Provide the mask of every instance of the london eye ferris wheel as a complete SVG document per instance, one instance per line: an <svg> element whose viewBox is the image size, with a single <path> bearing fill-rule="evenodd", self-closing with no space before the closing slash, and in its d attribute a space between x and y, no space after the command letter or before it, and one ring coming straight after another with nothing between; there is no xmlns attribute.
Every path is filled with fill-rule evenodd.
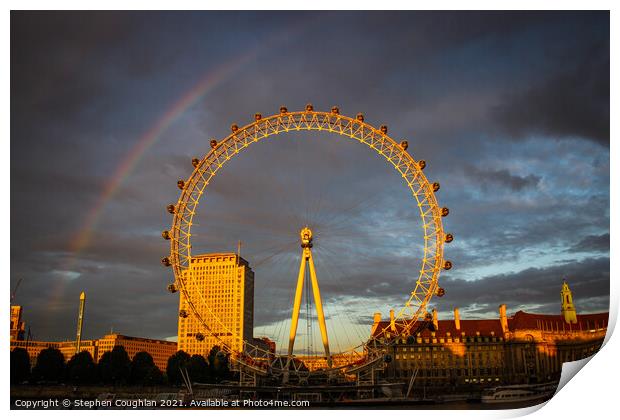
<svg viewBox="0 0 620 420"><path fill-rule="evenodd" d="M393 321L398 325L398 334L392 336L394 340L412 334L425 316L432 296L441 296L445 293L438 283L441 270L450 270L452 263L443 257L444 244L453 241L453 235L444 232L442 220L449 212L448 208L439 206L435 193L440 189L439 183L429 181L423 172L426 166L425 160L416 160L408 150L409 145L406 140L396 141L389 136L387 126L383 125L378 129L367 123L361 113L352 118L341 114L338 107L332 107L329 112L316 111L309 103L303 111L291 111L282 106L279 113L268 117L255 113L254 121L242 127L233 124L229 135L221 140L211 139L209 151L201 158L192 159L193 171L190 177L177 183L181 193L177 202L166 207L173 216L171 228L162 232L163 238L170 241L170 254L162 259L162 263L173 270L174 280L167 288L172 292L181 292L190 310L183 315L194 317L201 329L196 339L212 336L215 326L219 330L228 328L205 299L204 293L197 293L188 286L192 253L192 230L200 201L222 168L231 160L257 142L290 132L307 131L329 133L354 140L366 146L395 169L409 189L417 207L422 230L420 263L416 280L404 294L403 302ZM275 358L249 340L245 342L242 351L231 348L227 342L218 338L221 347L231 354L232 361L264 373L289 370L297 324L295 319L298 314L306 262L310 263L309 268L327 358L331 369L344 369L380 356L380 352L371 352L364 343L338 352L349 357L334 357L330 354L322 311L320 294L312 260L312 232L308 227L301 226L302 259L293 310L293 315L288 353Z"/></svg>

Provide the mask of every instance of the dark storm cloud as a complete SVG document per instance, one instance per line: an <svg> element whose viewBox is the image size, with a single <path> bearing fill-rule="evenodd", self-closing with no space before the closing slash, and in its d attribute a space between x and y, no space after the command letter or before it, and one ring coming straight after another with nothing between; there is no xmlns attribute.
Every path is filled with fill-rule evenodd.
<svg viewBox="0 0 620 420"><path fill-rule="evenodd" d="M478 309L467 310L468 315L475 316L478 312L484 315L489 312L497 309L498 304L505 303L513 313L520 308L530 308L531 312L542 311L549 313L559 313L560 305L559 295L563 279L568 282L573 293L575 303L579 312L605 311L607 307L601 306L601 302L608 302L609 292L609 266L610 262L608 258L597 258L593 259L577 260L543 268L530 268L519 272L490 276L473 282L457 278L442 279L442 285L446 290L446 294L443 298L432 301L441 311L449 311L454 307L464 308L476 304Z"/></svg>
<svg viewBox="0 0 620 420"><path fill-rule="evenodd" d="M608 146L610 139L610 85L609 38L607 33L604 40L588 46L576 57L562 57L562 66L551 74L524 86L520 86L504 96L503 102L494 110L498 121L512 135L517 138L529 134L540 134L555 137L580 137ZM571 62L576 59L576 64Z"/></svg>
<svg viewBox="0 0 620 420"><path fill-rule="evenodd" d="M109 51L127 41L134 29L136 22L129 19L129 15L106 12L97 13L69 12L18 12L11 12L11 61L14 71L10 72L13 91L17 90L21 93L12 97L12 106L18 116L22 118L35 113L39 119L43 118L49 121L61 120L92 103L102 94L111 81L105 74L106 66L104 58Z"/></svg>
<svg viewBox="0 0 620 420"><path fill-rule="evenodd" d="M475 182L481 185L485 189L490 184L494 184L500 187L505 187L513 191L518 192L526 188L531 188L535 187L539 184L541 177L533 174L529 174L524 176L514 175L510 173L507 169L496 170L488 169L483 169L467 165L465 168L465 174Z"/></svg>
<svg viewBox="0 0 620 420"><path fill-rule="evenodd" d="M339 13L325 14L319 21L321 33L310 30L291 38L299 55L282 66L268 66L269 62L280 59L269 50L261 51L257 65L250 65L253 77L237 79L225 88L234 94L224 95L219 102L204 101L208 112L203 123L207 134L227 131L228 125L240 116L276 111L280 103L290 106L312 101L323 109L335 103L350 114L360 111L368 112L369 121L379 124L390 121L390 128L404 128L400 132L415 135L417 139L430 133L436 139L447 134L458 135L460 142L475 123L490 126L496 122L489 118L491 111L515 85L522 86L543 80L566 64L566 60L549 60L547 49L552 48L554 53L580 61L587 60L585 42L602 37L590 27L601 23L603 15L562 13L466 13L462 15L445 13L402 14L384 13L352 13L345 18ZM319 85L324 94L314 95L297 86ZM369 37L362 34L372 27L381 28L382 37ZM252 92L241 105L236 99L235 92ZM350 68L373 69L372 77ZM298 41L311 34L317 42L305 43ZM273 104L273 91L278 92L278 100ZM540 44L540 48L531 48L532 43ZM524 66L523 62L532 63L531 67ZM270 103L271 107L265 110L264 105ZM467 118L471 112L476 118ZM331 48L323 48L326 42Z"/></svg>
<svg viewBox="0 0 620 420"><path fill-rule="evenodd" d="M559 295L563 280L567 281L573 293L574 299L580 313L605 311L609 295L609 258L593 258L595 259L576 260L543 268L530 268L517 272L485 277L474 282L444 275L439 283L446 289L445 297L433 299L431 305L446 315L455 307L459 307L466 318L493 316L500 304L507 304L510 313L522 310L539 313L556 314L560 312L560 302ZM380 274L357 277L358 287L349 289L349 294L324 301L327 308L342 304L342 300L352 302L372 296L383 296L395 303L394 308L399 309L408 284L383 281ZM372 308L348 306L348 310L356 317L361 325L370 325L372 317ZM290 316L290 308L262 315L261 319L266 324L287 320ZM323 292L328 297L332 286L328 286ZM403 293L397 293L400 286Z"/></svg>
<svg viewBox="0 0 620 420"><path fill-rule="evenodd" d="M391 135L409 140L412 155L427 160L426 176L441 183L438 199L452 211L443 226L457 237L445 253L455 264L444 301L464 307L476 301L495 312L498 299L515 306L529 303L554 313L558 279L567 276L582 309L603 310L608 306L603 274L588 293L570 275L586 266L601 274L604 259L577 261L575 255L586 251L602 258L608 255L609 186L608 13L565 12L443 12L219 13L13 12L11 26L11 281L24 277L17 299L25 304L27 321L42 339L64 337L73 332L76 300L82 289L88 294L87 335L94 338L110 330L155 337L175 336L178 296L164 291L173 274L158 262L170 249L160 234L172 221L164 206L178 199L177 179L187 179L192 170L190 160L209 151L208 139L228 135L231 122L246 123L256 111L268 116L282 105L301 110L308 101L321 110L337 104L347 116L363 111L371 124L388 124ZM213 181L202 200L192 233L195 252L234 250L239 239L243 241L242 252L256 272L256 325L267 325L287 319L299 260L298 230L307 222L316 229L316 260L327 308L350 307L351 317L368 322L374 310L385 312L405 299L418 273L420 254L419 214L400 176L366 148L334 136L297 133L270 139L230 162ZM255 58L213 81L213 87L163 131L158 141L139 159L102 210L88 246L76 255L69 246L121 163L136 144L175 103L215 70L254 50ZM521 283L530 285L509 301L500 291ZM532 277L541 282L539 295L532 296Z"/></svg>
<svg viewBox="0 0 620 420"><path fill-rule="evenodd" d="M609 233L599 235L590 235L584 238L569 249L573 252L593 252L600 251L609 252L610 244L610 237Z"/></svg>
<svg viewBox="0 0 620 420"><path fill-rule="evenodd" d="M254 323L255 327L269 326L269 325L290 319L291 315L291 308L281 308L276 310L270 311L261 311L260 315L254 319Z"/></svg>

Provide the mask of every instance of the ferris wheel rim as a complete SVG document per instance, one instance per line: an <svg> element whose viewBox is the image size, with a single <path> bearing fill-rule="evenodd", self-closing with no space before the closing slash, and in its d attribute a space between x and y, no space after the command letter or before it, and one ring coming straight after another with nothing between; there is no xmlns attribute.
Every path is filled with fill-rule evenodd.
<svg viewBox="0 0 620 420"><path fill-rule="evenodd" d="M171 205L174 209L173 224L169 233L171 256L164 258L173 269L175 280L194 314L206 332L210 332L211 328L195 307L185 285L184 277L191 260L191 227L196 208L210 181L227 162L252 144L267 138L292 131L325 131L353 139L369 147L391 164L402 175L418 204L424 232L424 255L419 275L408 299L394 318L402 330L409 331L418 320L438 288L439 275L445 264L443 257L444 235L442 217L447 215L447 209L439 207L435 194L435 184L430 183L423 172L425 161L415 161L407 151L408 142L398 143L387 134L387 126L382 126L378 129L364 121L363 115L358 114L355 119L340 114L336 107L331 112L315 111L308 105L305 111L289 112L284 108L278 113L265 118L256 113L254 121L240 128L236 125L231 126L231 133L220 141L211 139L211 149L201 160L193 159L195 169L187 181L179 180L179 186L182 190L176 205ZM414 304L418 308L408 320L405 316ZM215 336L227 350L231 350L222 339ZM244 346L256 347L244 339ZM227 327L215 316L222 326ZM351 349L359 348L363 343ZM344 351L334 355L348 353ZM385 327L382 334L389 328Z"/></svg>

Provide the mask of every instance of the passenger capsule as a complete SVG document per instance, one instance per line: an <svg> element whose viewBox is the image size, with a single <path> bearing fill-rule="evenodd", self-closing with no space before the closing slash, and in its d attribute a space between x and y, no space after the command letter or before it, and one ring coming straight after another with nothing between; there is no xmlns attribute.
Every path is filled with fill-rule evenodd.
<svg viewBox="0 0 620 420"><path fill-rule="evenodd" d="M443 297L445 294L445 289L441 287L438 287L436 294L439 297Z"/></svg>
<svg viewBox="0 0 620 420"><path fill-rule="evenodd" d="M359 121L364 122L364 115L363 113L359 113L356 115L356 119Z"/></svg>
<svg viewBox="0 0 620 420"><path fill-rule="evenodd" d="M179 189L183 190L183 189L185 185L185 181L180 179L179 181L178 179L177 185Z"/></svg>
<svg viewBox="0 0 620 420"><path fill-rule="evenodd" d="M231 130L233 133L237 131L238 131L239 128L237 124L232 124L231 126Z"/></svg>
<svg viewBox="0 0 620 420"><path fill-rule="evenodd" d="M174 283L170 283L167 287L167 289L170 293L174 293L177 292L177 288L175 284Z"/></svg>
<svg viewBox="0 0 620 420"><path fill-rule="evenodd" d="M433 192L437 192L440 188L440 184L438 182L434 182L432 185Z"/></svg>
<svg viewBox="0 0 620 420"><path fill-rule="evenodd" d="M161 263L165 266L167 267L171 265L171 263L169 257L165 257L161 259Z"/></svg>
<svg viewBox="0 0 620 420"><path fill-rule="evenodd" d="M426 167L426 162L423 160L419 160L421 161L418 161L419 168L422 170Z"/></svg>
<svg viewBox="0 0 620 420"><path fill-rule="evenodd" d="M196 333L195 336L196 340L200 342L204 341L205 338L203 334L201 333Z"/></svg>
<svg viewBox="0 0 620 420"><path fill-rule="evenodd" d="M191 163L192 161L192 166L195 168L197 168L200 162L200 160L199 159L194 157L193 159L192 157Z"/></svg>
<svg viewBox="0 0 620 420"><path fill-rule="evenodd" d="M305 108L306 111L309 112L313 111L313 105L311 104L307 104Z"/></svg>
<svg viewBox="0 0 620 420"><path fill-rule="evenodd" d="M446 217L449 213L449 209L447 207L443 207L441 210L441 215L442 217Z"/></svg>
<svg viewBox="0 0 620 420"><path fill-rule="evenodd" d="M391 363L392 361L392 356L389 354L385 354L383 358L383 361L386 363Z"/></svg>
<svg viewBox="0 0 620 420"><path fill-rule="evenodd" d="M166 240L170 240L170 236L169 231L165 230L162 233L162 237Z"/></svg>
<svg viewBox="0 0 620 420"><path fill-rule="evenodd" d="M283 106L281 106L280 109L280 114L286 114L288 112L287 107Z"/></svg>
<svg viewBox="0 0 620 420"><path fill-rule="evenodd" d="M174 214L176 210L174 205L173 204L169 204L167 207L167 211L172 214Z"/></svg>
<svg viewBox="0 0 620 420"><path fill-rule="evenodd" d="M408 148L408 141L404 140L402 141L401 141L400 145L403 150L407 150Z"/></svg>
<svg viewBox="0 0 620 420"><path fill-rule="evenodd" d="M449 243L453 241L454 238L452 234L451 233L447 233L449 234L446 234L445 239L445 243Z"/></svg>
<svg viewBox="0 0 620 420"><path fill-rule="evenodd" d="M387 125L381 125L380 127L380 131L384 134L387 134L388 133L388 129Z"/></svg>
<svg viewBox="0 0 620 420"><path fill-rule="evenodd" d="M453 265L452 265L451 261L446 260L444 263L443 267L445 270L449 270L451 269Z"/></svg>
<svg viewBox="0 0 620 420"><path fill-rule="evenodd" d="M188 314L186 310L180 310L179 312L179 316L182 318L187 318L188 316Z"/></svg>
<svg viewBox="0 0 620 420"><path fill-rule="evenodd" d="M262 119L262 115L259 113L255 113L254 117L256 122L257 121L258 121Z"/></svg>
<svg viewBox="0 0 620 420"><path fill-rule="evenodd" d="M331 113L338 115L340 114L340 112L339 107L335 106L334 105L331 109Z"/></svg>
<svg viewBox="0 0 620 420"><path fill-rule="evenodd" d="M218 144L217 140L215 139L211 139L210 141L210 145L212 149L216 148Z"/></svg>

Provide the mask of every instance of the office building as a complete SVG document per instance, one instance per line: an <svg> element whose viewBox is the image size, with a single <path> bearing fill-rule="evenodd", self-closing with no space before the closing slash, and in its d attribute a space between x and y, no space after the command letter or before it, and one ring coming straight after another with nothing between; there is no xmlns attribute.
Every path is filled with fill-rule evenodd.
<svg viewBox="0 0 620 420"><path fill-rule="evenodd" d="M180 293L178 332L178 349L193 354L207 355L213 346L225 346L232 352L242 352L244 348L244 341L252 342L254 302L254 274L248 262L234 253L215 253L192 256L185 278L185 288L189 297L189 303L185 293ZM202 319L197 318L196 313L200 314Z"/></svg>

